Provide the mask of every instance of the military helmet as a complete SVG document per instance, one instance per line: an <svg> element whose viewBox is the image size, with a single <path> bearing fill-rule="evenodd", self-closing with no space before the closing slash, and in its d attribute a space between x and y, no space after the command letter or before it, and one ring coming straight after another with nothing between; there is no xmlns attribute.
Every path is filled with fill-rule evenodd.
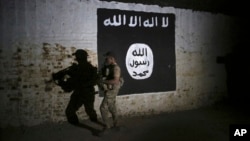
<svg viewBox="0 0 250 141"><path fill-rule="evenodd" d="M108 57L109 56L115 58L116 58L116 56L114 52L110 51L106 52L104 55L104 57Z"/></svg>
<svg viewBox="0 0 250 141"><path fill-rule="evenodd" d="M76 58L85 58L89 55L88 54L85 50L81 49L77 49L75 53L72 54L76 56Z"/></svg>

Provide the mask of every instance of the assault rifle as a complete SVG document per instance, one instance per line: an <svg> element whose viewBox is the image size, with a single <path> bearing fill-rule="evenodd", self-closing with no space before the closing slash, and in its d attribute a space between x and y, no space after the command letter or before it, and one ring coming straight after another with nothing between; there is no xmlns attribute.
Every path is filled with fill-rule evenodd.
<svg viewBox="0 0 250 141"><path fill-rule="evenodd" d="M52 78L55 83L59 86L66 92L70 92L74 90L74 83L72 77L70 76L70 72L73 68L74 70L75 64L74 64L71 66L66 68L55 73L52 73Z"/></svg>

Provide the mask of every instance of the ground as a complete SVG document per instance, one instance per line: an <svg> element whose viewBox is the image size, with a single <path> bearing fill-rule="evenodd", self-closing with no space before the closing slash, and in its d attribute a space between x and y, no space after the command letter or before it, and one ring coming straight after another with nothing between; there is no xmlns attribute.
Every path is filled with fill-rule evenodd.
<svg viewBox="0 0 250 141"><path fill-rule="evenodd" d="M139 117L123 118L120 120L119 127L103 133L101 132L102 126L98 124L90 122L89 120L81 120L82 126L75 126L66 122L60 123L45 123L40 125L29 127L17 127L19 128L10 127L2 129L1 136L1 141L181 141L185 140L200 141L229 141L229 127L233 124L250 124L250 115L246 108L238 106L223 103L197 109L177 112L169 113L165 113L148 117Z"/></svg>

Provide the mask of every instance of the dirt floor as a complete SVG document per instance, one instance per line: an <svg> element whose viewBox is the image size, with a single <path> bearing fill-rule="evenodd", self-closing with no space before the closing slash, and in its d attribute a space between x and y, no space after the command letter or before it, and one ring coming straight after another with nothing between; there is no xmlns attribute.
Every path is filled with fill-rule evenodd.
<svg viewBox="0 0 250 141"><path fill-rule="evenodd" d="M82 125L80 126L74 126L66 122L60 123L46 123L31 127L22 127L14 128L9 127L1 130L1 141L181 141L185 140L196 141L229 141L229 127L233 124L250 124L250 111L243 107L238 106L238 107L223 103L224 104L218 104L211 106L198 109L164 114L147 117L139 117L125 118L121 119L118 127L105 132L101 132L102 126L96 123L93 123L88 120L81 121Z"/></svg>

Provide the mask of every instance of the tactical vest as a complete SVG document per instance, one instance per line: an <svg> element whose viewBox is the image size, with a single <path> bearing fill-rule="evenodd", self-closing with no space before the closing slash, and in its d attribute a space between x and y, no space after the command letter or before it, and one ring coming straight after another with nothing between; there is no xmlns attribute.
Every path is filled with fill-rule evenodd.
<svg viewBox="0 0 250 141"><path fill-rule="evenodd" d="M106 80L110 80L114 79L114 67L117 65L109 65L108 67L107 65L105 72Z"/></svg>

